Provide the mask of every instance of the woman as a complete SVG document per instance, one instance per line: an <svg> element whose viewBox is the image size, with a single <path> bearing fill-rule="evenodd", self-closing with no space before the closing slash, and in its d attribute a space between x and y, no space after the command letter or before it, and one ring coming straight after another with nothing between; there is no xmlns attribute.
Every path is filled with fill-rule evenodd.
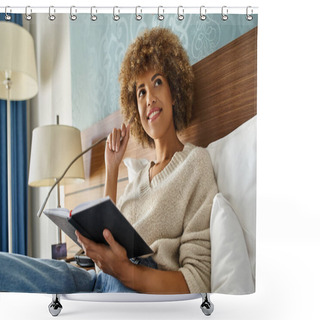
<svg viewBox="0 0 320 320"><path fill-rule="evenodd" d="M106 173L105 193L116 203L118 170L129 140L130 131L143 146L155 147L156 161L151 162L140 171L134 181L129 183L117 206L153 250L153 258L129 260L123 247L115 241L111 233L105 229L103 235L110 246L94 243L77 232L78 239L86 253L98 266L103 272L89 278L87 273L82 278L83 283L74 285L78 291L117 292L168 293L172 294L210 292L211 249L210 244L210 214L212 201L217 189L209 156L206 150L189 144L184 145L179 139L177 133L184 129L190 122L193 91L193 74L187 55L177 37L169 29L156 28L146 31L130 45L123 61L120 74L121 92L121 106L124 119L130 123L120 129L114 129L108 138L105 151ZM68 266L76 283L79 276L73 276L73 269ZM68 288L61 288L60 292L68 291Z"/></svg>
<svg viewBox="0 0 320 320"><path fill-rule="evenodd" d="M205 150L188 144L184 146L176 134L187 126L191 117L193 73L188 58L177 37L167 29L156 28L143 33L129 48L123 61L120 75L122 112L126 121L134 116L132 127L123 125L121 130L114 129L108 140L106 151L106 193L116 202L116 190L119 166L128 143L130 127L136 137L141 143L155 148L156 161L149 164L141 171L135 181L128 186L118 205L120 209L155 252L153 259L157 262L158 270L139 265L132 264L128 259L124 250L118 245L108 248L102 245L96 245L78 234L79 239L82 243L87 255L91 257L105 273L113 275L128 287L136 291L152 293L173 293L210 292L210 247L209 224L211 203L217 190L209 157ZM111 234L105 231L106 240L110 243Z"/></svg>

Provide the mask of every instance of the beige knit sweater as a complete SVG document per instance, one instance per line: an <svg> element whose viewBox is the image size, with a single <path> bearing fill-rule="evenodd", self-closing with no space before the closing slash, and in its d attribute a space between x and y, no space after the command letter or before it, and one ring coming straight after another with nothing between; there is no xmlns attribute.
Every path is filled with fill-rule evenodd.
<svg viewBox="0 0 320 320"><path fill-rule="evenodd" d="M210 217L212 202L217 190L212 166L209 155L205 149L186 144L182 152L176 152L167 166L150 181L149 174L150 163L140 171L135 180L129 183L123 195L119 200L118 207L154 252L153 257L157 264L159 269L165 270L182 271L191 293L201 293L210 292L211 257L210 236Z"/></svg>

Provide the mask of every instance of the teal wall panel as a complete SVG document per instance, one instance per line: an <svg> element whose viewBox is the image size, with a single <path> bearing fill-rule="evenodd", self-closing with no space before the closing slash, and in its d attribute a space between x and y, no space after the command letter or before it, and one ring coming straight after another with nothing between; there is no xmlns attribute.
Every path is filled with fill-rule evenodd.
<svg viewBox="0 0 320 320"><path fill-rule="evenodd" d="M119 21L115 22L110 14L98 15L97 21L92 21L87 14L79 14L77 21L70 21L72 88L72 109L73 125L82 130L88 127L119 109L119 89L118 76L122 59L129 44L146 28L161 26L169 28L178 35L189 56L190 62L194 64L238 37L257 26L257 14L252 21L247 21L244 14L230 15L228 21L222 21L220 14L207 15L207 20L201 21L198 14L186 15L184 20L179 21L176 14L166 15L164 21L159 21L156 15L144 15L142 21L137 21L134 14L123 14Z"/></svg>

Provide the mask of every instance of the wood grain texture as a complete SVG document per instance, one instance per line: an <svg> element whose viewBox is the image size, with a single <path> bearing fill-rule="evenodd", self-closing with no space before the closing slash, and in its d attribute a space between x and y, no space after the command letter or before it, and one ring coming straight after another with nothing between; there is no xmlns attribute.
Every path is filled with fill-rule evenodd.
<svg viewBox="0 0 320 320"><path fill-rule="evenodd" d="M254 116L257 112L257 27L228 44L194 65L193 66L195 77L195 90L193 114L191 124L180 136L182 141L205 147L210 143L223 137ZM85 182L80 185L65 186L65 206L70 209L82 202L99 198L103 196L105 175L104 154L105 143L101 144L84 155ZM117 111L81 133L83 150L105 136L115 127L120 127L122 123L121 111ZM131 137L124 157L155 159L154 150L144 149ZM119 173L118 196L122 194L127 183L127 170L122 162Z"/></svg>

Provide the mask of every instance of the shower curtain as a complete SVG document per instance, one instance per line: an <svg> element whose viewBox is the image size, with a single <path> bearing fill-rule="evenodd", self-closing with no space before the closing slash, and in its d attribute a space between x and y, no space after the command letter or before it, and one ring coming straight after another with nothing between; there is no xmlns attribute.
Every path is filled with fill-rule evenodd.
<svg viewBox="0 0 320 320"><path fill-rule="evenodd" d="M29 30L35 40L39 78L39 97L32 100L30 108L30 130L42 124L53 124L57 113L60 113L61 123L74 126L84 131L119 110L120 87L118 78L122 61L129 46L145 30L157 27L168 29L178 37L188 56L191 65L195 66L216 54L221 56L222 62L224 51L230 61L238 59L232 53L232 47L253 34L256 42L258 14L251 14L245 7L243 13L229 14L227 8L222 8L220 13L208 14L203 7L199 9L201 13L185 14L182 7L174 14L160 14L159 7L155 14L143 14L143 8L136 8L136 14L127 14L116 11L112 14L103 14L91 9L91 13L55 14L53 19L54 10L44 13L33 13L33 19L24 21L25 28ZM232 73L226 79L232 83L232 88L217 93L210 99L217 100L222 93L226 96L225 104L217 106L220 113L217 117L217 122L211 125L213 131L230 126L229 133L214 141L210 141L204 146L209 153L219 191L212 200L212 208L210 212L210 228L219 231L210 233L211 249L211 282L209 286L212 292L231 294L247 294L255 291L255 248L256 186L255 182L256 150L256 78L252 78L252 91L248 92L248 99L254 101L250 116L234 128L226 119L233 108L237 109L237 102L231 98L246 77L251 77L243 66L239 67L243 73L238 79L232 79ZM55 238L55 227L42 216L41 228L38 221L33 222L32 230L33 256L48 259L49 249ZM32 190L33 209L39 207L44 197L44 191ZM218 84L220 79L214 79ZM241 172L251 172L245 175ZM140 154L135 155L140 159ZM237 159L231 158L235 155Z"/></svg>

